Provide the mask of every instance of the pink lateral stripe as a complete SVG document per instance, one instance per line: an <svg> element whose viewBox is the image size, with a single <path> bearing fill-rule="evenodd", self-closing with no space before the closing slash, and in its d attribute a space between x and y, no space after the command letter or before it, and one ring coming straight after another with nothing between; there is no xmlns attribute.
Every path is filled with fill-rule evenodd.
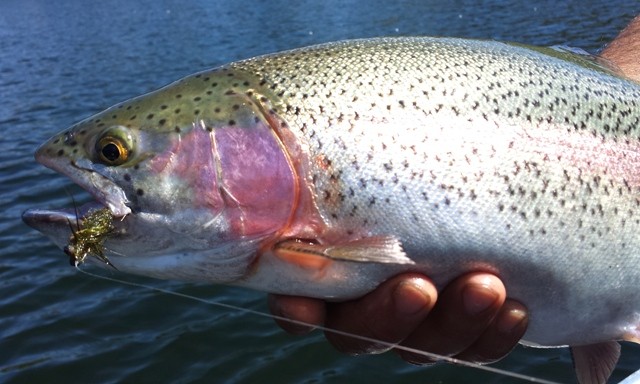
<svg viewBox="0 0 640 384"><path fill-rule="evenodd" d="M640 166L640 143L635 137L629 137L627 141L623 135L615 141L611 138L604 139L588 131L568 132L564 128L551 125L530 130L525 130L521 142L516 144L516 148L520 147L521 151L531 151L546 155L549 161L561 162L569 164L577 169L588 172L584 177L604 176L619 185L623 185L635 191L640 191L640 174L638 170Z"/></svg>

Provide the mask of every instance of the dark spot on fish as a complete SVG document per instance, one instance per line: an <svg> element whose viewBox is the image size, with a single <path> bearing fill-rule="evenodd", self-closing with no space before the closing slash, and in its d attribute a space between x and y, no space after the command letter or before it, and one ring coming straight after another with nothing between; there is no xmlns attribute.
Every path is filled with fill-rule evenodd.
<svg viewBox="0 0 640 384"><path fill-rule="evenodd" d="M134 116L131 116L129 120L135 120L137 117L137 115L132 115Z"/></svg>
<svg viewBox="0 0 640 384"><path fill-rule="evenodd" d="M142 189L138 189L137 188L136 193L138 196L142 196L144 195L144 191Z"/></svg>
<svg viewBox="0 0 640 384"><path fill-rule="evenodd" d="M180 133L181 131L180 127L179 126L175 126L174 128L175 132Z"/></svg>
<svg viewBox="0 0 640 384"><path fill-rule="evenodd" d="M197 102L201 100L201 97L198 96L193 99L193 100Z"/></svg>
<svg viewBox="0 0 640 384"><path fill-rule="evenodd" d="M60 156L64 155L64 151L65 150L61 149L59 151L58 149L57 155Z"/></svg>
<svg viewBox="0 0 640 384"><path fill-rule="evenodd" d="M167 105L161 105L160 108L161 109L163 110L168 108Z"/></svg>
<svg viewBox="0 0 640 384"><path fill-rule="evenodd" d="M237 110L241 107L237 104L234 104L232 107L233 110Z"/></svg>
<svg viewBox="0 0 640 384"><path fill-rule="evenodd" d="M53 144L54 142L54 144L58 144L60 141L59 137L58 139L54 140Z"/></svg>
<svg viewBox="0 0 640 384"><path fill-rule="evenodd" d="M198 115L200 112L201 111L197 109L195 110L194 111L194 115Z"/></svg>
<svg viewBox="0 0 640 384"><path fill-rule="evenodd" d="M130 174L124 174L123 179L128 182L132 181L131 180L131 178Z"/></svg>
<svg viewBox="0 0 640 384"><path fill-rule="evenodd" d="M178 94L174 97L177 99L183 98L182 97L182 95L180 94Z"/></svg>
<svg viewBox="0 0 640 384"><path fill-rule="evenodd" d="M218 107L217 106L214 110L215 113L220 113L221 111L222 110Z"/></svg>
<svg viewBox="0 0 640 384"><path fill-rule="evenodd" d="M234 126L236 124L235 120L229 120L228 124L231 126Z"/></svg>
<svg viewBox="0 0 640 384"><path fill-rule="evenodd" d="M149 120L153 118L154 116L154 114L150 114L145 117Z"/></svg>
<svg viewBox="0 0 640 384"><path fill-rule="evenodd" d="M217 82L213 82L211 85L211 87L215 87L219 84Z"/></svg>

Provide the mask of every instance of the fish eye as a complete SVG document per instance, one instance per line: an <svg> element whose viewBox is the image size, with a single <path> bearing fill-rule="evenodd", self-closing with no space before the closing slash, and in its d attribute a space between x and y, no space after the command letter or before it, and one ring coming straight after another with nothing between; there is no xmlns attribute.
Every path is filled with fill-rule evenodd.
<svg viewBox="0 0 640 384"><path fill-rule="evenodd" d="M119 126L108 128L96 142L96 151L98 160L106 165L113 166L118 166L128 161L131 156L133 139L128 129L127 128Z"/></svg>

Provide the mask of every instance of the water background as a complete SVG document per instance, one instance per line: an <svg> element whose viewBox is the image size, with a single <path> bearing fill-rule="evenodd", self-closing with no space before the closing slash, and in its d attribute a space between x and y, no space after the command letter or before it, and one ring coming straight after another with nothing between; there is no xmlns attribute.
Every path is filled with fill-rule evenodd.
<svg viewBox="0 0 640 384"><path fill-rule="evenodd" d="M336 383L345 382L444 383L513 382L500 376L445 364L427 368L410 366L391 354L353 358L336 353L321 336L292 337L279 330L271 320L223 309L145 289L107 282L83 275L69 267L66 257L43 237L20 222L20 215L26 208L71 206L68 190L82 203L89 197L64 178L34 163L33 152L46 138L76 122L115 103L152 90L191 73L231 61L271 52L338 39L403 35L441 35L517 41L537 45L565 44L595 52L607 42L640 10L637 0L569 1L384 1L267 1L107 0L101 1L3 0L0 4L0 382L23 383L122 383L261 382ZM574 381L568 350L518 349L497 367L564 382ZM125 277L130 280L265 311L265 294L240 289ZM618 381L640 367L640 347L626 344L613 380Z"/></svg>

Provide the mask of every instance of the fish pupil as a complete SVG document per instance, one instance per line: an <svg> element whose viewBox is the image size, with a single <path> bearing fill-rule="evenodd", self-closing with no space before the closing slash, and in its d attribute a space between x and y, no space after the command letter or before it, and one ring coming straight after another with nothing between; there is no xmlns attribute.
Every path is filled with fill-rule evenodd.
<svg viewBox="0 0 640 384"><path fill-rule="evenodd" d="M114 161L118 159L120 156L120 150L116 144L112 143L107 143L102 149L102 154L106 159L110 161Z"/></svg>

